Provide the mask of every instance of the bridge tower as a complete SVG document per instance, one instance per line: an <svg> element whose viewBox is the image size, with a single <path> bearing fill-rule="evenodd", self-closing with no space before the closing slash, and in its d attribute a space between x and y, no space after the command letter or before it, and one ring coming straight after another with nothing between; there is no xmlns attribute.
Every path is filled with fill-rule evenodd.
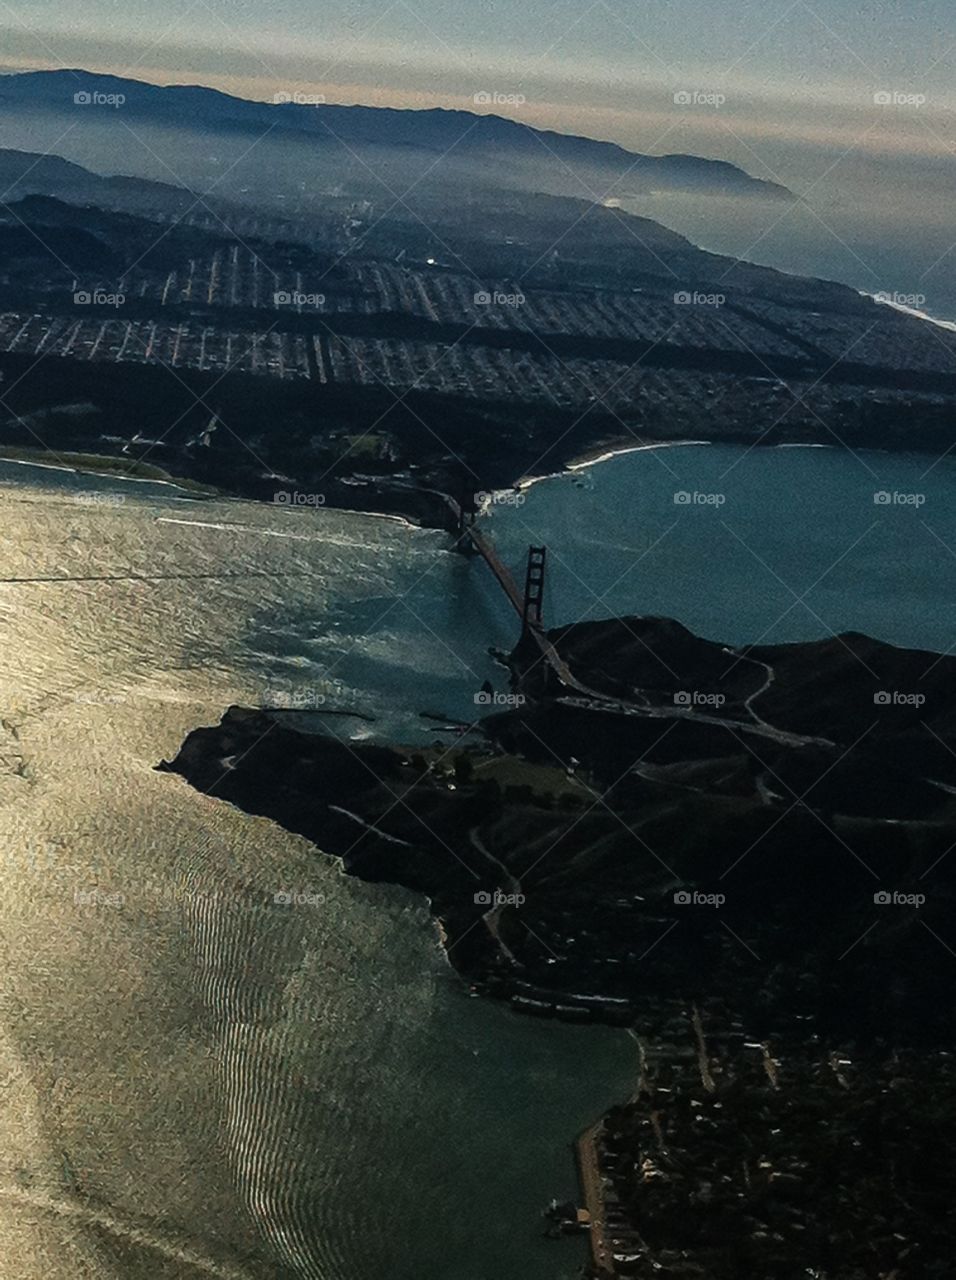
<svg viewBox="0 0 956 1280"><path fill-rule="evenodd" d="M531 627L541 629L543 621L543 605L546 571L546 547L529 546L523 608L523 628L525 632Z"/></svg>
<svg viewBox="0 0 956 1280"><path fill-rule="evenodd" d="M455 550L466 555L476 554L476 549L471 539L468 535L468 530L475 522L477 507L474 495L462 493L459 501L452 504L452 508L456 515L454 532L456 539Z"/></svg>

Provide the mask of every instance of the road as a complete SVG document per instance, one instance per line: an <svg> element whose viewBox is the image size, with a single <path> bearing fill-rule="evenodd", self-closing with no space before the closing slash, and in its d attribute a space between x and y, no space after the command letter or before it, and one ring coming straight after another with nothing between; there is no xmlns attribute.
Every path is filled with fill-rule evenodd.
<svg viewBox="0 0 956 1280"><path fill-rule="evenodd" d="M580 1178L586 1206L590 1216L590 1242L593 1261L596 1269L605 1274L614 1274L613 1259L605 1236L603 1191L597 1149L597 1137L601 1126L596 1126L583 1133L577 1142L576 1149Z"/></svg>

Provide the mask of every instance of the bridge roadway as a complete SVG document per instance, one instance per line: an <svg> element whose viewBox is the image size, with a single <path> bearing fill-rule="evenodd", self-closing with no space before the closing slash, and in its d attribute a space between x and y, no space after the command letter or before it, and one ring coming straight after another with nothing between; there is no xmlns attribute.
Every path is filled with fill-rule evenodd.
<svg viewBox="0 0 956 1280"><path fill-rule="evenodd" d="M473 523L462 523L460 504L445 494L445 499L455 519L456 524L462 529L461 537L469 539L476 552L482 557L492 572L518 616L525 631L539 647L544 661L548 663L562 685L583 695L590 696L591 692L575 679L539 624L525 617L524 597L509 568L504 564L492 542L480 532Z"/></svg>

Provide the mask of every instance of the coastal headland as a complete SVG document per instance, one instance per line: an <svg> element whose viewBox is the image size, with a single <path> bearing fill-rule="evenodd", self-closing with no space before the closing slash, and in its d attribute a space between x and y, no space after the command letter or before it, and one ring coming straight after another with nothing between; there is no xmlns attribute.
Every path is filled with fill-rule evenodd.
<svg viewBox="0 0 956 1280"><path fill-rule="evenodd" d="M298 713L231 708L217 726L196 729L168 765L194 786L306 836L355 876L398 883L427 896L450 961L476 993L507 1001L516 1013L625 1026L635 1038L635 1090L578 1144L595 1276L797 1276L806 1265L832 1280L885 1277L902 1257L905 1277L935 1277L952 1206L940 1202L940 1189L954 1181L942 1149L952 1129L954 1011L951 1000L956 896L950 851L956 838L956 658L893 647L854 633L815 643L734 648L699 638L670 619L632 617L558 628L547 637L575 678L574 690L557 688L535 645L512 654L513 706L480 721L477 746L467 726L426 750L341 741ZM926 1161L914 1160L912 1125L927 1135Z"/></svg>

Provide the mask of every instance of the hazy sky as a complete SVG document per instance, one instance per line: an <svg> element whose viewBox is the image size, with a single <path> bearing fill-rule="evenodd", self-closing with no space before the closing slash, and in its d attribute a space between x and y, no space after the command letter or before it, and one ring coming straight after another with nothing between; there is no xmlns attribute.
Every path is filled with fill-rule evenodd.
<svg viewBox="0 0 956 1280"><path fill-rule="evenodd" d="M323 92L332 101L472 107L477 91L524 96L526 102L497 110L540 124L606 137L648 151L690 150L746 162L747 148L754 148L748 167L792 165L794 153L862 144L872 150L952 158L956 140L951 122L956 104L956 2L952 0L643 0L375 0L84 0L0 0L1 57L8 67L81 66L162 81L199 81L264 99L287 87ZM674 94L682 91L724 96L719 106L699 101L675 111ZM875 110L874 95L880 92L925 97L918 105L901 100Z"/></svg>

